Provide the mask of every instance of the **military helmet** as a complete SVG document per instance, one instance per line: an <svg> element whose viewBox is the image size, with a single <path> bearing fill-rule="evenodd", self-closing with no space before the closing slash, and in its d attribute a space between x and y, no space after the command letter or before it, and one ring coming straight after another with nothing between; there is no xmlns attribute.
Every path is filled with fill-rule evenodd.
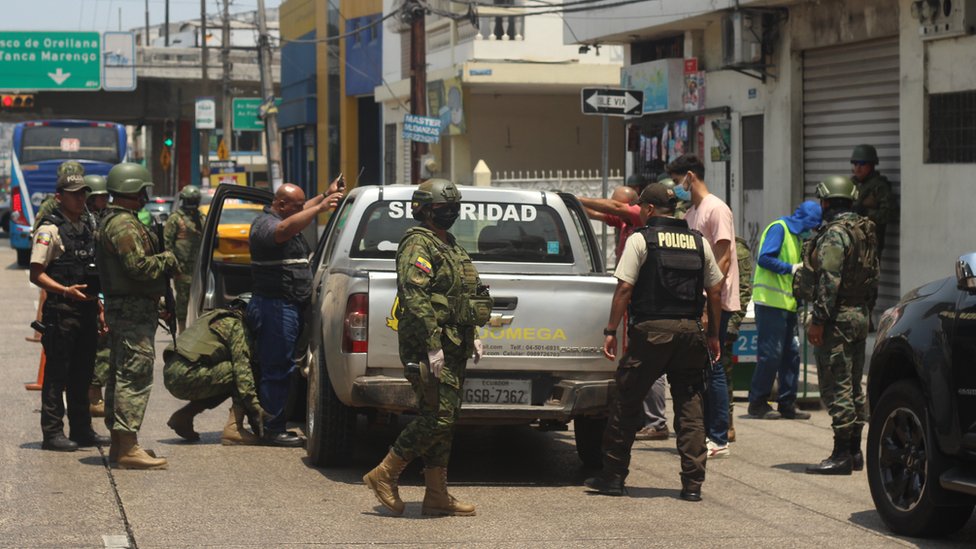
<svg viewBox="0 0 976 549"><path fill-rule="evenodd" d="M60 177L64 175L84 175L84 168L82 164L74 160L70 160L61 163L57 169L57 176Z"/></svg>
<svg viewBox="0 0 976 549"><path fill-rule="evenodd" d="M663 178L658 180L657 183L660 183L673 190L675 186L675 183L673 179L669 176L665 178Z"/></svg>
<svg viewBox="0 0 976 549"><path fill-rule="evenodd" d="M429 205L444 203L449 204L460 203L461 195L454 183L445 179L429 179L420 184L413 193L411 201L412 210L415 217L422 208Z"/></svg>
<svg viewBox="0 0 976 549"><path fill-rule="evenodd" d="M99 175L87 175L83 177L85 183L91 190L88 194L88 196L104 195L108 194L106 177Z"/></svg>
<svg viewBox="0 0 976 549"><path fill-rule="evenodd" d="M234 309L242 311L246 310L251 299L252 295L249 291L244 293L240 294L228 304L229 309Z"/></svg>
<svg viewBox="0 0 976 549"><path fill-rule="evenodd" d="M634 173L627 177L625 181L625 185L628 186L640 188L646 186L647 182L645 178L641 174L637 173Z"/></svg>
<svg viewBox="0 0 976 549"><path fill-rule="evenodd" d="M199 187L192 185L186 185L179 194L182 206L198 206L201 200L201 193Z"/></svg>
<svg viewBox="0 0 976 549"><path fill-rule="evenodd" d="M816 192L816 196L820 199L840 198L851 200L857 200L858 192L853 182L849 177L843 176L828 176L817 185Z"/></svg>
<svg viewBox="0 0 976 549"><path fill-rule="evenodd" d="M107 188L111 193L126 194L136 194L144 189L153 187L151 173L143 166L137 163L125 162L116 165L110 170L107 179Z"/></svg>
<svg viewBox="0 0 976 549"><path fill-rule="evenodd" d="M875 164L879 163L877 152L874 146L866 144L862 144L854 147L850 158L851 162L865 162Z"/></svg>

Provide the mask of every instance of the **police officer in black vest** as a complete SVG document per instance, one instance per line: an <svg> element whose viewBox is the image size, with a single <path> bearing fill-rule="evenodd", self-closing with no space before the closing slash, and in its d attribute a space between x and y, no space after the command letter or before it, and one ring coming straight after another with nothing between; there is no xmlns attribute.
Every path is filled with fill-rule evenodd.
<svg viewBox="0 0 976 549"><path fill-rule="evenodd" d="M96 434L92 427L87 390L93 374L98 331L105 328L99 313L97 269L94 264L95 245L93 228L86 214L86 194L90 189L81 175L65 174L58 178L55 197L59 207L41 219L33 239L30 269L30 281L48 292L42 311L43 336L42 342L46 356L46 367L41 398L41 426L44 439L42 448L55 451L73 451L79 448L109 443L108 438ZM63 429L64 393L67 397L67 413L70 429L70 436L65 438Z"/></svg>
<svg viewBox="0 0 976 549"><path fill-rule="evenodd" d="M722 276L711 250L699 232L690 229L685 221L674 219L673 214L677 200L673 190L660 183L652 183L643 190L639 201L641 219L647 224L629 237L614 274L618 281L605 334L604 353L608 360L615 360L618 346L617 330L626 310L628 314L627 351L619 362L610 417L603 439L604 467L602 472L584 483L590 489L606 495L622 496L636 432L643 426L643 401L650 388L663 373L668 375L673 400L677 446L681 461L681 498L687 501L701 501L701 489L705 476L706 449L703 414L704 371L710 359L717 360L720 352L718 333ZM707 339L701 321L707 294Z"/></svg>

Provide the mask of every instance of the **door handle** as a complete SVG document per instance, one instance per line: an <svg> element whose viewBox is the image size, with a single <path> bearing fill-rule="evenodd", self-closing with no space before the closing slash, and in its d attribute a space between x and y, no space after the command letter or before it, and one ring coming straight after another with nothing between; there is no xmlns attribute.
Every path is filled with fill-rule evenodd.
<svg viewBox="0 0 976 549"><path fill-rule="evenodd" d="M493 310L513 310L516 308L518 301L518 297L493 297Z"/></svg>

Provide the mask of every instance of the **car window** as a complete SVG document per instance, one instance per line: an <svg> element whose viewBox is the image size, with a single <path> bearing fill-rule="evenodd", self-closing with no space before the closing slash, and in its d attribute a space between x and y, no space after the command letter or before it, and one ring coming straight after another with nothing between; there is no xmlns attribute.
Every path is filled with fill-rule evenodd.
<svg viewBox="0 0 976 549"><path fill-rule="evenodd" d="M548 206L509 203L463 202L459 218L451 230L460 244L474 260L498 262L533 263L573 263L574 259L567 233L557 212ZM358 228L350 256L362 258L394 258L400 239L409 228L419 224L411 217L410 202L385 201L373 204L369 207Z"/></svg>

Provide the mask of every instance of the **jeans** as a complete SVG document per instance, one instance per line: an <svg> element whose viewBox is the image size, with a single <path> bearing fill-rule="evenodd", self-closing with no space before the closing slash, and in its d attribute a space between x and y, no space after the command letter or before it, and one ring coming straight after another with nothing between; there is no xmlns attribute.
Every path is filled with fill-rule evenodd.
<svg viewBox="0 0 976 549"><path fill-rule="evenodd" d="M755 317L758 336L757 363L750 385L749 396L750 407L766 403L769 399L774 379L779 376L778 399L780 409L792 407L796 401L800 358L797 338L795 334L797 323L797 313L756 303L755 308Z"/></svg>
<svg viewBox="0 0 976 549"><path fill-rule="evenodd" d="M705 404L705 425L707 437L720 446L728 444L728 433L730 420L728 386L728 382L722 361L714 361L708 369L708 383ZM720 319L720 347L724 347L728 324L733 313L723 310Z"/></svg>
<svg viewBox="0 0 976 549"><path fill-rule="evenodd" d="M294 360L295 345L301 331L301 307L297 304L284 300L253 295L248 305L246 314L249 327L255 337L255 354L261 372L258 390L259 399L262 407L270 417L265 423L265 430L270 433L284 432L286 426L285 407L289 394L291 374L297 369Z"/></svg>
<svg viewBox="0 0 976 549"><path fill-rule="evenodd" d="M645 427L661 430L667 428L666 411L666 399L665 392L667 387L666 382L666 376L662 375L654 383L644 400L645 423Z"/></svg>

